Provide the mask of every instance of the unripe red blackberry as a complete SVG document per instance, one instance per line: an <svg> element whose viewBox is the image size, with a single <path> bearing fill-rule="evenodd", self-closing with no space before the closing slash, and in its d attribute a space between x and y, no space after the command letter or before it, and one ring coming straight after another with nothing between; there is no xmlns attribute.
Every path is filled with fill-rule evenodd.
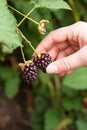
<svg viewBox="0 0 87 130"><path fill-rule="evenodd" d="M19 66L20 70L20 74L24 81L28 84L32 83L33 81L37 79L38 75L37 72L37 68L33 62L31 61L26 61L26 63L20 63Z"/></svg>
<svg viewBox="0 0 87 130"><path fill-rule="evenodd" d="M83 100L83 105L86 109L87 107L87 98L86 96Z"/></svg>
<svg viewBox="0 0 87 130"><path fill-rule="evenodd" d="M46 68L52 61L50 55L47 53L43 53L39 54L36 54L33 59L33 61L37 67L43 71L45 73L46 72Z"/></svg>

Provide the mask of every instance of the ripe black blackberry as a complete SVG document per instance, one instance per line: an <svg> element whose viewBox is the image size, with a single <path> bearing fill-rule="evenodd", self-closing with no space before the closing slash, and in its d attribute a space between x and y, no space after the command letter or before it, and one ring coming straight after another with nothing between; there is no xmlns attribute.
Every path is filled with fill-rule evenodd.
<svg viewBox="0 0 87 130"><path fill-rule="evenodd" d="M20 74L24 81L28 84L32 83L33 81L37 79L38 75L37 72L37 68L33 62L31 61L26 61L26 63L21 63L19 64Z"/></svg>
<svg viewBox="0 0 87 130"><path fill-rule="evenodd" d="M39 53L41 54L36 54L33 59L33 61L37 67L43 71L45 74L46 72L46 68L52 61L52 60L49 54L47 53Z"/></svg>

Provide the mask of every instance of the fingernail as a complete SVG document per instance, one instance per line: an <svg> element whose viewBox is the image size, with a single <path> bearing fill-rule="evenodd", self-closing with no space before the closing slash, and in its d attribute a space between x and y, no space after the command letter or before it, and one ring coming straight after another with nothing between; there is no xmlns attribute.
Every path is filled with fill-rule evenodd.
<svg viewBox="0 0 87 130"><path fill-rule="evenodd" d="M48 65L48 67L46 68L46 72L50 74L54 73L58 73L58 69L56 65L52 64Z"/></svg>

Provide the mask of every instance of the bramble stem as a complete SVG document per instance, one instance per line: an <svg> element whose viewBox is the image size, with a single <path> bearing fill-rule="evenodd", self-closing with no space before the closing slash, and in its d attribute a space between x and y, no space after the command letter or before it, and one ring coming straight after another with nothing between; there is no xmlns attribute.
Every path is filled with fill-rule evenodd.
<svg viewBox="0 0 87 130"><path fill-rule="evenodd" d="M8 5L8 7L16 12L22 16L26 16L24 14L12 7L13 6Z"/></svg>
<svg viewBox="0 0 87 130"><path fill-rule="evenodd" d="M11 6L9 5L7 6L19 14L24 17L26 16L26 20L27 19L34 23L38 25L39 23L31 18L22 13Z"/></svg>
<svg viewBox="0 0 87 130"><path fill-rule="evenodd" d="M28 16L29 15L32 13L35 8L36 7L32 8L33 9L29 11L19 23L17 26L18 28Z"/></svg>
<svg viewBox="0 0 87 130"><path fill-rule="evenodd" d="M26 62L25 58L22 47L20 47L22 56L23 58L24 64Z"/></svg>
<svg viewBox="0 0 87 130"><path fill-rule="evenodd" d="M27 43L28 43L30 47L31 47L34 52L35 52L35 48L33 47L31 43L24 35L17 27L17 33L19 33L26 42Z"/></svg>
<svg viewBox="0 0 87 130"><path fill-rule="evenodd" d="M37 25L39 25L39 23L31 18L29 17L26 18Z"/></svg>

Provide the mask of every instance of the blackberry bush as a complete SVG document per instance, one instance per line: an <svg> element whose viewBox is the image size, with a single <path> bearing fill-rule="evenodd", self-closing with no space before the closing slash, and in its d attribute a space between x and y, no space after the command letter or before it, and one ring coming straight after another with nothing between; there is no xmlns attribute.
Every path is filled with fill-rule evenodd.
<svg viewBox="0 0 87 130"><path fill-rule="evenodd" d="M34 56L33 61L37 67L43 71L45 74L46 72L46 68L52 61L52 60L49 54L47 53L42 53L38 55L36 55Z"/></svg>
<svg viewBox="0 0 87 130"><path fill-rule="evenodd" d="M26 61L26 63L21 63L19 64L20 74L23 80L28 84L32 83L33 81L37 79L38 75L37 72L37 68L33 62L31 61Z"/></svg>

